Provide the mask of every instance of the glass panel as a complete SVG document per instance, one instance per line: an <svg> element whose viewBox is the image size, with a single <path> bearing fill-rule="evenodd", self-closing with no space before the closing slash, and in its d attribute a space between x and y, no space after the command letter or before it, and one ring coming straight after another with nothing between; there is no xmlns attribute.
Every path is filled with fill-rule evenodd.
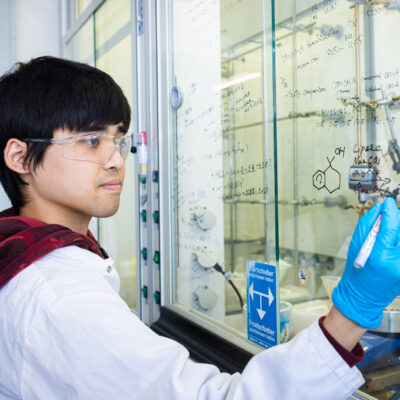
<svg viewBox="0 0 400 400"><path fill-rule="evenodd" d="M400 21L399 6L391 7L392 2L317 1L291 0L290 5L277 2L276 40L277 136L279 226L280 258L288 268L280 289L281 300L292 302L292 321L295 333L328 312L331 305L330 296L343 271L349 242L359 217L375 203L398 188L399 157L397 141L399 85L399 56L395 46ZM372 394L385 398L399 395L399 385L390 385L400 380L398 370L389 368L397 364L400 351L399 333L382 325L378 335L370 333L360 341L365 346L367 357L360 367L369 383L365 388ZM384 319L396 315L391 311L386 311ZM372 179L361 180L369 171Z"/></svg>
<svg viewBox="0 0 400 400"><path fill-rule="evenodd" d="M288 329L281 338L285 340L327 313L331 306L330 296L343 271L349 242L359 217L386 195L399 188L397 176L400 171L400 152L397 135L400 96L399 57L394 45L400 20L399 6L390 1L301 0L275 3L275 13L269 15L269 7L248 0L171 1L173 73L170 84L179 88L183 96L182 106L172 113L176 173L173 182L175 190L175 237L173 302L178 306L217 325L246 332L237 293L213 267L217 263L229 272L242 298L246 297L246 260L278 264L280 317L289 316ZM374 396L379 386L388 397L397 389L389 383L400 381L394 366L399 354L399 333L389 324L361 340L368 352L366 361L360 366L367 379L377 383L367 387ZM275 64L272 58L269 26L272 27ZM379 352L377 343L383 337L385 352ZM388 381L379 368L390 369ZM388 308L384 320L396 315ZM269 109L275 100L273 112Z"/></svg>
<svg viewBox="0 0 400 400"><path fill-rule="evenodd" d="M268 135L264 117L267 100L264 92L265 62L272 55L270 32L264 28L264 2L220 0L196 1L177 1L171 1L173 49L173 74L170 85L179 87L183 97L183 105L173 114L175 139L175 162L176 174L174 178L176 220L175 229L176 241L173 303L240 336L246 331L246 260L275 263L273 160L267 153ZM266 211L272 209L270 225L266 224ZM225 275L213 268L218 263ZM268 83L272 81L269 74Z"/></svg>
<svg viewBox="0 0 400 400"><path fill-rule="evenodd" d="M90 4L93 1L91 0L75 0L75 19L78 19L79 17L86 9Z"/></svg>
<svg viewBox="0 0 400 400"><path fill-rule="evenodd" d="M110 74L121 87L130 104L132 105L132 41L130 29L130 0L108 0L95 14L96 56L96 67ZM114 216L100 220L100 240L115 261L121 280L121 288L120 293L130 307L136 308L136 249L135 212L134 159L131 154L126 161L126 170L124 188L122 193L119 211Z"/></svg>
<svg viewBox="0 0 400 400"><path fill-rule="evenodd" d="M94 66L94 35L93 18L90 18L81 28L71 39L66 45L64 51L65 57L72 60L85 63Z"/></svg>
<svg viewBox="0 0 400 400"><path fill-rule="evenodd" d="M97 58L101 58L109 49L125 38L130 35L131 12L130 9L130 1L118 0L107 0L95 14L96 20L96 46L98 54L96 54ZM115 59L114 64L123 64L128 57L128 53L124 59Z"/></svg>
<svg viewBox="0 0 400 400"><path fill-rule="evenodd" d="M330 306L321 278L325 276L339 276L343 270L348 243L358 219L358 214L352 206L358 202L356 193L348 189L349 158L353 156L353 142L357 137L357 114L352 107L344 107L342 98L352 99L355 95L355 81L356 59L354 48L355 37L354 12L347 1L326 2L318 5L302 1L291 1L290 7L277 6L276 43L277 127L278 137L279 230L280 257L288 267L285 278L281 282L281 299L295 303L312 298L312 302L294 306L292 311L295 334L320 315L326 314ZM302 315L302 306L319 310L314 313L307 311Z"/></svg>

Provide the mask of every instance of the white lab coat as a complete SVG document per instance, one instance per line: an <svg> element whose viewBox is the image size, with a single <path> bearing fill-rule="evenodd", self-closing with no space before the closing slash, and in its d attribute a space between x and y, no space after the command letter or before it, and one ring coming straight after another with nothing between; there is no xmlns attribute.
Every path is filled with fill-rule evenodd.
<svg viewBox="0 0 400 400"><path fill-rule="evenodd" d="M108 400L146 399L163 400L195 400L326 399L347 399L364 381L357 368L349 368L324 336L317 323L305 330L289 343L265 351L252 358L242 374L222 374L212 365L194 363L188 359L188 351L175 341L158 336L141 322L118 295L119 278L111 259L104 260L89 251L73 246L57 250L37 261L19 274L0 290L0 399L51 400L55 399Z"/></svg>

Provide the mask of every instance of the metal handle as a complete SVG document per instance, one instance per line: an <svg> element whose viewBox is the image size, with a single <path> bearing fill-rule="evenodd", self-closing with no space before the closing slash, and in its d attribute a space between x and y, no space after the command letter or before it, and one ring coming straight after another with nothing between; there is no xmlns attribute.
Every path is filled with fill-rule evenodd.
<svg viewBox="0 0 400 400"><path fill-rule="evenodd" d="M171 98L170 96L171 101L171 105L174 110L178 110L182 105L183 101L183 97L180 89L176 86L174 86L171 90Z"/></svg>

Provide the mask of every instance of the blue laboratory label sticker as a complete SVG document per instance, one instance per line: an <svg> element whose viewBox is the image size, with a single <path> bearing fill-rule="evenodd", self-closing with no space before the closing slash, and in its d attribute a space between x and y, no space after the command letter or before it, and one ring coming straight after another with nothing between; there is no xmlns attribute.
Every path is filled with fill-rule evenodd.
<svg viewBox="0 0 400 400"><path fill-rule="evenodd" d="M247 286L247 325L248 339L253 342L263 347L267 348L278 344L277 322L276 281L276 267L268 264L247 260L246 264Z"/></svg>

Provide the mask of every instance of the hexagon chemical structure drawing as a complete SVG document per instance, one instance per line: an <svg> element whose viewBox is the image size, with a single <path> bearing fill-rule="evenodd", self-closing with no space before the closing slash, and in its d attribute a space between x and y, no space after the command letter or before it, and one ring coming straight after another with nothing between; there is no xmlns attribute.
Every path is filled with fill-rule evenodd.
<svg viewBox="0 0 400 400"><path fill-rule="evenodd" d="M325 187L325 179L326 177L324 171L318 170L313 176L313 186L319 190Z"/></svg>
<svg viewBox="0 0 400 400"><path fill-rule="evenodd" d="M332 193L340 188L341 184L341 176L339 172L335 169L332 166L330 162L330 165L325 172L326 181L325 186L326 190L330 193Z"/></svg>
<svg viewBox="0 0 400 400"><path fill-rule="evenodd" d="M330 194L334 192L339 189L340 189L341 185L341 175L338 170L337 170L331 165L335 157L333 157L330 161L327 157L328 163L328 167L324 171L318 170L314 173L313 178L313 186L318 190L325 188Z"/></svg>

